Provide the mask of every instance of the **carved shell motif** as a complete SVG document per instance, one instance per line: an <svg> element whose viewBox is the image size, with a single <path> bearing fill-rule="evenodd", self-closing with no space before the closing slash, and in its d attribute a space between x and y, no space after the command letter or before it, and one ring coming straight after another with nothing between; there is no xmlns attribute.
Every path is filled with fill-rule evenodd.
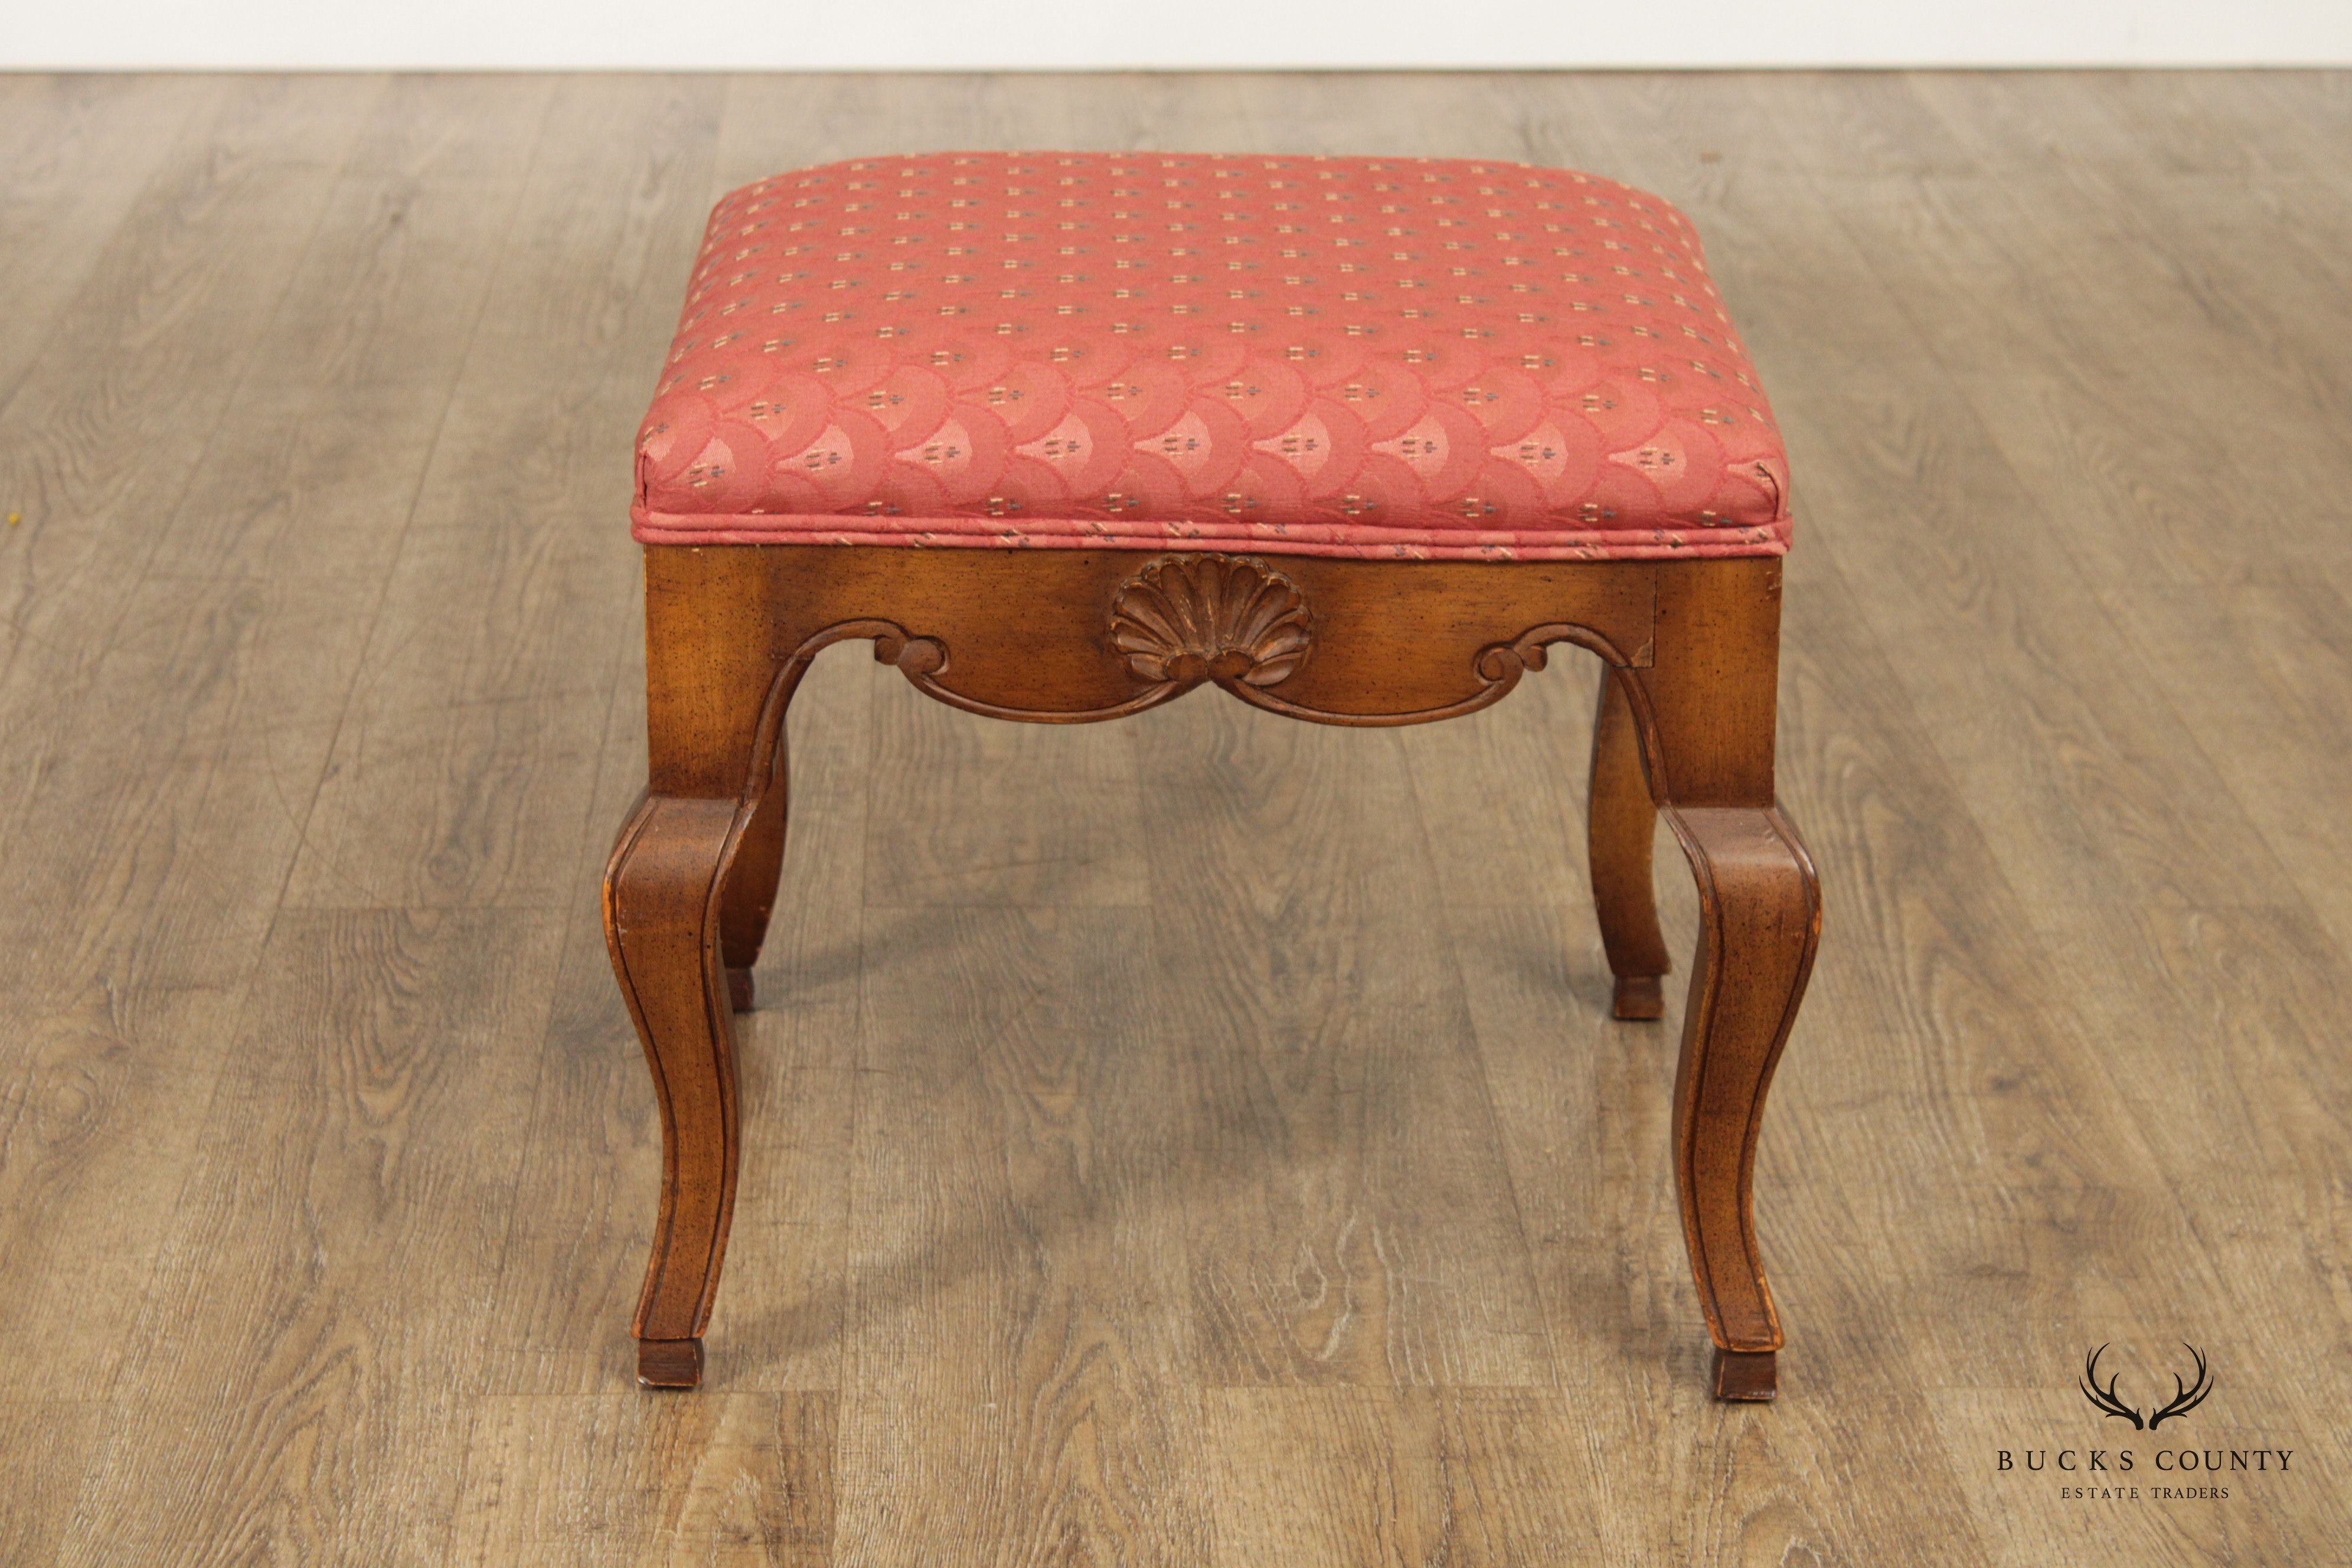
<svg viewBox="0 0 2352 1568"><path fill-rule="evenodd" d="M1249 559L1210 553L1167 556L1150 563L1123 584L1114 600L1110 628L1112 640L1138 679L1157 683L1194 684L1205 679L1236 680L1255 688L1269 688L1291 677L1304 662L1311 646L1311 627L1304 598L1293 582Z"/></svg>

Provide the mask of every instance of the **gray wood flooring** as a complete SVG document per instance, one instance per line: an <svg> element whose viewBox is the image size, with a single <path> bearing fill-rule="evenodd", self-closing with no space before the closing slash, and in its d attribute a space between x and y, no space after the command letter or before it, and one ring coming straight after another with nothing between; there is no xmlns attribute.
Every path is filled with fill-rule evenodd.
<svg viewBox="0 0 2352 1568"><path fill-rule="evenodd" d="M2352 1563L2352 77L2338 74L0 79L0 1563L1382 1566L1386 1564ZM951 145L1427 153L1577 164L1662 192L1695 216L1791 441L1801 515L1790 582L1781 778L1825 877L1828 934L1765 1129L1759 1226L1792 1340L1776 1408L1712 1405L1664 1154L1675 1026L1614 1025L1577 832L1591 675L1570 658L1475 720L1400 732L1292 725L1207 695L1117 726L1002 726L931 705L852 649L822 659L793 710L794 832L758 1013L744 1023L749 1153L705 1393L637 1393L625 1339L657 1174L653 1101L597 929L595 875L643 766L629 454L708 204L725 187L801 163ZM2144 1402L2184 1340L2211 1358L2210 1402L2154 1434L2098 1418L2074 1386L2093 1345ZM2157 1450L2292 1451L2286 1473L2158 1474ZM2024 1470L2025 1452L2129 1448L2129 1478ZM1660 859L1678 952L1693 902L1671 848ZM2137 1499L2066 1498L2061 1486L2114 1479Z"/></svg>

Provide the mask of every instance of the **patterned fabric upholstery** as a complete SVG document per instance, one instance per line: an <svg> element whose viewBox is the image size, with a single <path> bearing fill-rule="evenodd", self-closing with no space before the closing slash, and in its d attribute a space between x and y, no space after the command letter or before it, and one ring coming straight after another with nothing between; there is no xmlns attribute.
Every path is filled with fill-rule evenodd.
<svg viewBox="0 0 2352 1568"><path fill-rule="evenodd" d="M963 153L856 161L779 175L731 193L714 210L668 362L639 437L635 535L647 543L799 542L1206 549L1379 557L1570 559L1771 554L1787 549L1790 519L1784 446L1685 217L1661 199L1586 174L1509 163L1291 157Z"/></svg>

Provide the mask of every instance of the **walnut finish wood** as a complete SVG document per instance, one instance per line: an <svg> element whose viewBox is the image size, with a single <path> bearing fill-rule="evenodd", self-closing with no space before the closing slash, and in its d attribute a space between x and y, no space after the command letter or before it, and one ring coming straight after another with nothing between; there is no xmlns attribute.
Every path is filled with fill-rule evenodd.
<svg viewBox="0 0 2352 1568"><path fill-rule="evenodd" d="M779 883L787 830L788 795L787 750L780 733L775 745L772 775L758 807L746 828L725 884L720 917L722 961L729 973L730 993L737 1011L750 1011L755 1003L751 974L764 942Z"/></svg>
<svg viewBox="0 0 2352 1568"><path fill-rule="evenodd" d="M723 1258L738 1142L729 1013L750 1006L749 972L773 900L784 837L783 732L792 695L818 651L860 639L927 696L990 717L1058 723L1122 718L1211 685L1266 711L1349 728L1425 723L1476 711L1504 698L1561 642L1599 654L1606 681L1593 737L1593 881L1623 1016L1658 1016L1666 963L1648 878L1654 793L1692 863L1704 910L1675 1107L1678 1192L1703 1311L1718 1349L1752 1356L1782 1344L1753 1233L1752 1157L1765 1089L1801 997L1818 926L1818 893L1793 830L1772 805L1772 759L1780 573L1778 560L1509 564L1270 558L1236 554L805 546L663 547L646 551L650 792L615 846L606 906L613 952L663 1100L663 1203L637 1325L642 1381L668 1387L700 1375L675 1347L702 1332ZM1769 1358L1744 1364L1734 1398L1770 1397Z"/></svg>
<svg viewBox="0 0 2352 1568"><path fill-rule="evenodd" d="M1612 1012L1621 1019L1656 1020L1664 1015L1662 978L1671 967L1658 917L1653 879L1653 855L1656 814L1643 765L1639 735L1625 691L1613 669L1604 664L1600 674L1589 775L1588 851L1596 913L1613 981Z"/></svg>
<svg viewBox="0 0 2352 1568"><path fill-rule="evenodd" d="M625 822L614 848L604 882L604 923L614 970L645 1049L660 1108L663 1155L660 1203L647 1272L635 1321L641 1382L656 1386L692 1386L700 1378L699 1338L709 1320L731 1222L740 1159L739 1099L730 991L719 958L721 910L729 865L758 804L647 796Z"/></svg>
<svg viewBox="0 0 2352 1568"><path fill-rule="evenodd" d="M1821 903L1816 875L1791 826L1771 807L1667 807L1665 816L1692 866L1699 891L1700 924L1675 1089L1674 1145L1684 1226L1703 1310L1718 1351L1751 1356L1780 1350L1784 1341L1756 1241L1752 1197L1753 1164L1766 1093L1803 994L1820 934ZM1770 1398L1774 1363L1749 1363L1732 1398Z"/></svg>
<svg viewBox="0 0 2352 1568"><path fill-rule="evenodd" d="M1113 617L1132 580L1157 559L1148 552L799 546L665 547L646 551L647 669L652 793L667 795L739 798L773 745L792 689L817 653L841 640L865 640L929 696L990 717L1079 723L1135 713L1213 679L1274 710L1320 721L1369 725L1415 723L1475 710L1503 697L1554 642L1577 642L1615 665L1647 665L1659 568L1646 563L1427 563L1279 558L1278 573L1304 594L1313 623L1314 654L1276 686L1263 688L1202 668L1171 680L1146 679L1113 646Z"/></svg>
<svg viewBox="0 0 2352 1568"><path fill-rule="evenodd" d="M1755 1237L1752 1171L1765 1096L1808 980L1822 922L1818 879L1794 827L1775 805L1774 774L1781 560L1756 559L1677 564L1660 569L1652 665L1610 672L1625 696L1657 805L1689 860L1699 896L1699 928L1675 1091L1674 1143L1684 1230L1703 1311L1717 1351L1750 1354L1778 1351L1784 1342ZM1721 1398L1769 1399L1778 1362L1769 1358L1716 1386Z"/></svg>
<svg viewBox="0 0 2352 1568"><path fill-rule="evenodd" d="M1715 1397L1728 1402L1769 1402L1778 1396L1777 1352L1770 1351L1742 1352L1717 1348L1713 1355L1712 1384Z"/></svg>

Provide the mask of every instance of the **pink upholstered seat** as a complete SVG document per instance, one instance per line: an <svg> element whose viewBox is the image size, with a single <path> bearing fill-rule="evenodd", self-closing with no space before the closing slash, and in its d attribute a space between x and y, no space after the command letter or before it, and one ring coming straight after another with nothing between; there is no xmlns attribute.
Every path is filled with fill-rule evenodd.
<svg viewBox="0 0 2352 1568"><path fill-rule="evenodd" d="M1707 274L1690 223L1661 199L1581 174L1499 163L1148 154L963 153L864 160L779 175L731 193L714 210L670 357L639 438L635 534L647 543L795 542L1208 549L1376 557L1571 559L1771 554L1788 548L1786 454L1765 398Z"/></svg>

